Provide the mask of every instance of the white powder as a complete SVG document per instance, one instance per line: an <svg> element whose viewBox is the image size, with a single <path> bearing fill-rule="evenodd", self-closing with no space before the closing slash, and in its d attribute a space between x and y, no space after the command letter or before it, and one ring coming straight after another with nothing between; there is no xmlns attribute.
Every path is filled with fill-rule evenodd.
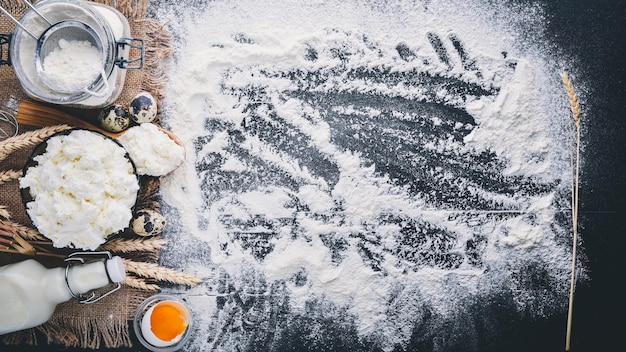
<svg viewBox="0 0 626 352"><path fill-rule="evenodd" d="M107 237L127 227L132 217L131 208L134 206L139 185L130 161L125 157L125 150L113 141L95 133L83 130L75 130L66 135L53 136L49 139L44 153L35 157L36 166L29 167L23 177L19 180L20 188L28 188L33 200L27 203L27 211L34 224L43 235L52 240L54 246L60 248L67 247L94 250L105 241Z"/></svg>
<svg viewBox="0 0 626 352"><path fill-rule="evenodd" d="M95 81L102 70L103 64L98 48L94 46L88 41L81 41L60 39L57 47L46 56L43 61L43 70L42 74L45 78L45 82L51 85L51 87L62 92L77 92L90 87Z"/></svg>
<svg viewBox="0 0 626 352"><path fill-rule="evenodd" d="M59 89L75 90L63 93L53 89L43 82L42 76L36 66L35 55L37 41L33 40L25 33L19 31L20 35L15 39L14 61L13 68L27 94L36 99L57 104L68 104L75 107L92 108L101 108L116 100L123 88L126 71L115 66L110 73L103 72L107 77L109 90L105 85L97 89L96 95L86 95L81 92L102 73L104 65L102 57L98 56L97 61L90 61L90 66L98 62L99 66L94 70L77 65L67 74L66 69L55 68L56 73L49 85L59 84ZM38 5L38 11L53 24L69 20L79 21L92 28L99 38L107 38L107 32L102 22L106 23L113 35L112 39L119 41L121 37L128 37L130 33L130 28L126 19L120 12L109 6L93 2L87 3L80 1L64 2L46 2ZM22 24L35 36L39 36L51 26L30 10L21 19ZM129 47L120 48L119 56L124 57L128 56ZM76 80L74 71L79 72L82 78ZM83 77L86 84L77 84ZM86 79L95 72L94 77L90 80ZM105 41L104 46L116 43L109 43ZM62 55L67 59L68 53ZM67 84L66 80L73 84ZM54 66L61 64L57 62Z"/></svg>
<svg viewBox="0 0 626 352"><path fill-rule="evenodd" d="M163 261L205 274L213 281L211 268L225 271L232 295L239 294L243 302L232 299L220 307L197 305L202 326L192 350L244 350L272 332L273 344L290 333L290 322L301 316L330 321L354 324L360 342L387 350L408 344L416 326L434 324L428 334L443 339L445 321L464 311L462 306L506 290L519 311L539 316L563 309L566 303L569 262L566 225L556 219L567 199L568 175L566 129L569 115L556 68L541 53L541 41L528 41L516 24L531 23L541 39L542 11L537 7L507 9L479 1L373 1L366 4L355 1L300 2L216 1L185 11L182 4L154 3L157 18L169 21L177 43L164 109L164 120L194 154L162 184L163 197L172 218L181 218L178 229L165 232L179 243L163 253ZM538 290L523 283L535 273L545 279ZM209 246L210 261L201 246L186 246L184 242L198 239ZM214 287L202 286L190 294L214 294ZM325 339L321 331L311 339ZM289 311L277 317L275 311Z"/></svg>

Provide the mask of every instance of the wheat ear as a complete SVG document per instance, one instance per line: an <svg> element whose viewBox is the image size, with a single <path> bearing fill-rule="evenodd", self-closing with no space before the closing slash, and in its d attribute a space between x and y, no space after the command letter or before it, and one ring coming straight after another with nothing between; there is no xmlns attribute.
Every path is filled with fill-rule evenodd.
<svg viewBox="0 0 626 352"><path fill-rule="evenodd" d="M127 271L128 271L142 277L155 279L159 281L163 281L181 285L194 286L202 281L194 275L177 271L169 268L159 266L158 264L143 262L136 262L128 259L124 259L124 263Z"/></svg>
<svg viewBox="0 0 626 352"><path fill-rule="evenodd" d="M11 218L10 212L8 210L6 206L2 205L0 205L0 219L5 219L7 220Z"/></svg>
<svg viewBox="0 0 626 352"><path fill-rule="evenodd" d="M62 125L43 127L34 131L30 131L8 138L0 143L0 160L4 160L11 153L24 147L28 147L40 143L47 138L52 135L59 132L72 128L70 125Z"/></svg>
<svg viewBox="0 0 626 352"><path fill-rule="evenodd" d="M573 172L571 190L572 196L571 200L572 212L572 226L573 232L572 255L570 291L569 298L567 322L566 341L566 345L565 350L569 352L571 344L571 336L573 309L573 305L575 286L576 257L578 232L578 215L579 193L580 148L580 138L581 134L580 117L580 108L577 97L570 81L566 73L562 73L561 77L569 99L570 110L571 110L575 128L576 140L572 144L572 154L571 158L572 174Z"/></svg>
<svg viewBox="0 0 626 352"><path fill-rule="evenodd" d="M66 256L64 255L55 253L40 247L35 241L30 241L24 238L16 229L24 230L17 225L17 224L7 221L0 220L0 252L21 254L31 256L35 256L39 255L63 258Z"/></svg>
<svg viewBox="0 0 626 352"><path fill-rule="evenodd" d="M11 231L27 240L40 241L46 241L48 240L35 229L12 221L6 220L0 220L0 228Z"/></svg>
<svg viewBox="0 0 626 352"><path fill-rule="evenodd" d="M578 129L580 128L580 108L577 97L575 93L572 85L567 74L565 73L561 73L561 77L566 91L569 99L569 103L572 114L575 124Z"/></svg>
<svg viewBox="0 0 626 352"><path fill-rule="evenodd" d="M103 250L120 253L127 253L139 251L146 251L151 252L156 251L162 248L167 242L167 240L162 239L155 237L151 238L129 239L115 239L111 240L99 247L99 250Z"/></svg>
<svg viewBox="0 0 626 352"><path fill-rule="evenodd" d="M22 175L22 171L18 170L8 170L4 171L0 171L0 185L11 181L20 178Z"/></svg>
<svg viewBox="0 0 626 352"><path fill-rule="evenodd" d="M124 279L123 283L131 287L143 290L148 291L154 292L159 291L159 286L155 284L149 284L143 279L134 276L128 275Z"/></svg>

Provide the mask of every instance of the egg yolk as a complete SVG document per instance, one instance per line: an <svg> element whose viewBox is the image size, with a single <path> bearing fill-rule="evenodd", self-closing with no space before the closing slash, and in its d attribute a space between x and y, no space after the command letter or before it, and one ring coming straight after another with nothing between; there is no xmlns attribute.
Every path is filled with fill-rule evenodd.
<svg viewBox="0 0 626 352"><path fill-rule="evenodd" d="M155 305L150 320L150 326L151 330L156 337L163 341L171 341L184 332L187 326L187 314L184 308L174 302L163 301Z"/></svg>

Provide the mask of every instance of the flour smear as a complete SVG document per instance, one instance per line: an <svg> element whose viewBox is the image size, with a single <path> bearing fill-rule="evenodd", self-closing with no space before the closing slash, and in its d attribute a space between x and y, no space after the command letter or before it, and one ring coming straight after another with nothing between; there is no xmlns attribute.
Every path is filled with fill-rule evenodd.
<svg viewBox="0 0 626 352"><path fill-rule="evenodd" d="M186 292L198 319L190 351L276 351L296 346L303 350L403 350L416 341L426 341L431 350L447 350L477 340L476 323L458 323L459 319L483 319L482 313L466 313L497 297L520 315L543 318L566 310L570 261L568 107L559 78L558 60L541 33L545 22L541 7L514 7L479 1L215 1L152 1L151 15L170 24L175 50L170 69L167 96L163 102L164 122L186 145L187 162L163 180L161 190L164 209L171 223L164 234L171 242L160 258L164 264L200 274L206 282Z"/></svg>

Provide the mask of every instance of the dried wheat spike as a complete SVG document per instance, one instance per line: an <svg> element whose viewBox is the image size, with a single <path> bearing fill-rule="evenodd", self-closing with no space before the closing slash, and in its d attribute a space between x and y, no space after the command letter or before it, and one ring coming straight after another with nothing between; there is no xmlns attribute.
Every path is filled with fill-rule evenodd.
<svg viewBox="0 0 626 352"><path fill-rule="evenodd" d="M20 178L22 175L22 171L18 170L8 170L4 171L0 171L0 185L11 181Z"/></svg>
<svg viewBox="0 0 626 352"><path fill-rule="evenodd" d="M99 250L103 250L120 253L128 253L132 252L141 251L153 252L158 250L162 248L167 242L167 240L156 238L125 239L117 238L119 239L113 239L99 247Z"/></svg>
<svg viewBox="0 0 626 352"><path fill-rule="evenodd" d="M124 263L127 271L142 277L155 279L159 281L163 281L181 285L194 286L200 283L202 280L194 275L177 271L169 268L159 266L158 264L142 262L136 262L128 259L124 259Z"/></svg>
<svg viewBox="0 0 626 352"><path fill-rule="evenodd" d="M32 146L42 142L43 140L56 133L72 128L70 125L58 125L52 126L44 127L34 131L30 131L17 135L18 136L8 138L0 143L0 160L4 159L13 152L22 148Z"/></svg>
<svg viewBox="0 0 626 352"><path fill-rule="evenodd" d="M122 283L130 287L139 289L147 291L154 292L159 291L159 286L155 284L149 284L143 279L128 275L127 275Z"/></svg>
<svg viewBox="0 0 626 352"><path fill-rule="evenodd" d="M11 217L9 212L6 206L2 205L0 205L0 219L9 220Z"/></svg>
<svg viewBox="0 0 626 352"><path fill-rule="evenodd" d="M572 252L572 258L569 301L567 318L566 337L566 343L565 350L569 352L571 340L573 311L573 305L574 299L576 271L578 227L579 181L580 159L580 140L581 136L580 119L580 109L579 104L571 83L566 73L562 73L561 76L565 89L569 98L570 107L576 127L576 140L572 142L573 151L576 151L571 156L571 163L573 175L572 180L572 226L573 231Z"/></svg>
<svg viewBox="0 0 626 352"><path fill-rule="evenodd" d="M572 111L572 115L577 126L581 125L580 124L580 108L578 100L568 76L566 73L561 73L561 77L566 91L569 98L569 102L571 111Z"/></svg>
<svg viewBox="0 0 626 352"><path fill-rule="evenodd" d="M48 240L35 229L28 227L12 221L6 220L0 220L0 228L10 229L16 234L22 237L27 240L44 241Z"/></svg>

